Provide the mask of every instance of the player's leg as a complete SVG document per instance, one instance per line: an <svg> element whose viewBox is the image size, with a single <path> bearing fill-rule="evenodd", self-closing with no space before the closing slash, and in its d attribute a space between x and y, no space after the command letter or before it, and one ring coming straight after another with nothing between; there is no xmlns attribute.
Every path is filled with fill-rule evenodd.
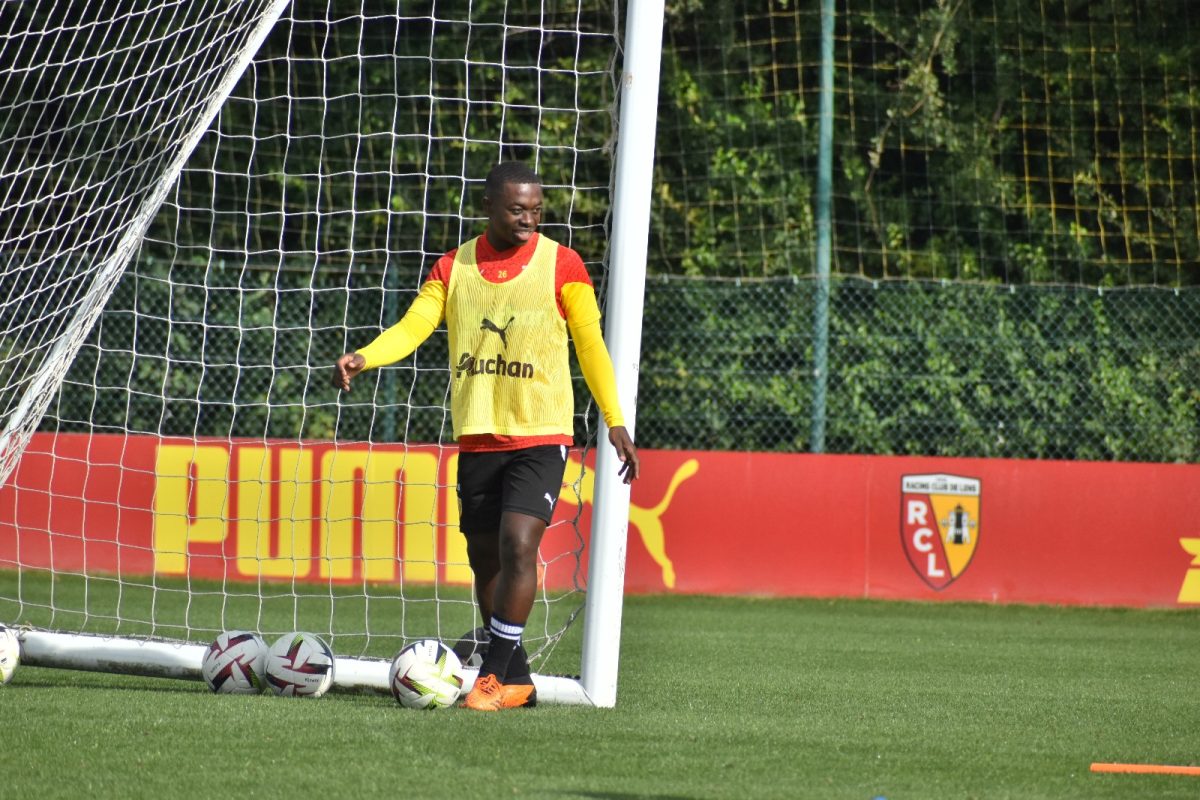
<svg viewBox="0 0 1200 800"><path fill-rule="evenodd" d="M503 476L514 454L505 452L490 453L463 453L459 460L457 493L460 501L460 527L466 539L468 559L474 575L476 600L489 637L488 654L492 651L490 641L496 638L493 632L498 628L512 630L502 619L494 620L494 604L502 571L501 543L502 535ZM502 639L497 655L481 669L472 691L467 698L468 707L492 710L507 707L536 704L536 699L524 653L518 642L515 649ZM507 667L514 659L517 675L523 675L522 685L528 688L515 690L521 697L514 697L514 690L504 688L502 684ZM529 606L520 617L526 620L536 588L536 543L533 547L534 587L529 593Z"/></svg>
<svg viewBox="0 0 1200 800"><path fill-rule="evenodd" d="M537 592L537 552L547 523L542 519L517 512L505 511L502 516L498 539L500 570L494 582L492 609L489 621L489 645L474 686L464 702L467 708L487 711L536 706L537 695L521 640Z"/></svg>
<svg viewBox="0 0 1200 800"><path fill-rule="evenodd" d="M468 561L473 573L476 601L485 630L489 626L493 610L493 600L500 571L499 532L502 513L503 489L502 481L504 468L510 456L502 452L467 453L460 454L458 467L457 492L460 505L460 528L466 540Z"/></svg>
<svg viewBox="0 0 1200 800"><path fill-rule="evenodd" d="M536 694L521 641L537 592L537 567L538 549L545 530L553 515L565 468L566 448L544 446L517 451L505 470L503 508L498 539L499 573L496 579L489 627L491 638L488 653L479 669L481 681L467 698L468 707L486 710L535 705Z"/></svg>
<svg viewBox="0 0 1200 800"><path fill-rule="evenodd" d="M537 590L537 559L539 546L547 524L545 520L522 512L505 511L502 516L498 540L500 568L495 584L490 625L491 643L481 668L481 674L494 673L505 683L532 684L528 666L521 644L521 638L532 609Z"/></svg>
<svg viewBox="0 0 1200 800"><path fill-rule="evenodd" d="M521 546L510 546L507 560L521 564L533 563L533 573L519 567L507 571L508 580L504 589L498 590L501 573L501 532L483 533L467 537L468 558L474 575L477 604L488 635L488 643L482 650L485 659L493 639L492 622L494 611L494 600L498 595L508 601L499 615L502 620L515 620L523 626L527 620L535 598L537 583L536 566L537 548L546 524L531 517L541 530L525 534L513 531L520 526L520 520L510 520L502 524L504 540L513 543L524 541L533 548L532 556L516 552ZM504 671L504 680L525 684L532 682L525 648L518 642ZM495 659L489 670L495 672ZM506 646L501 642L501 651Z"/></svg>
<svg viewBox="0 0 1200 800"><path fill-rule="evenodd" d="M499 533L497 529L466 535L468 561L473 573L476 602L485 627L489 624L493 611L493 602L500 573Z"/></svg>
<svg viewBox="0 0 1200 800"><path fill-rule="evenodd" d="M520 640L537 592L537 557L542 537L554 514L566 464L567 448L550 444L515 451L503 478L503 509L499 536L500 571L493 600L492 643L483 667L491 670L504 681L530 683L528 667L520 647ZM517 664L507 663L518 652Z"/></svg>
<svg viewBox="0 0 1200 800"><path fill-rule="evenodd" d="M498 540L500 569L495 585L493 603L493 615L523 626L528 620L537 593L537 560L540 543L547 526L546 520L518 512L505 511L502 516Z"/></svg>

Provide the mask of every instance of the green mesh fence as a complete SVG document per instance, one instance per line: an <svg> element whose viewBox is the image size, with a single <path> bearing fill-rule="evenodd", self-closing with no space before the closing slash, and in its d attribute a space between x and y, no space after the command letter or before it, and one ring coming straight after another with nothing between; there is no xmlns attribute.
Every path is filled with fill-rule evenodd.
<svg viewBox="0 0 1200 800"><path fill-rule="evenodd" d="M838 278L832 285L826 446L829 452L997 457L1190 461L1200 458L1200 325L1200 292L1189 290L995 286ZM639 437L644 446L753 450L808 450L813 419L812 316L816 282L805 279L723 281L661 278L648 285L639 399Z"/></svg>
<svg viewBox="0 0 1200 800"><path fill-rule="evenodd" d="M1200 291L1192 289L1007 286L837 278L831 290L829 388L825 413L828 452L1172 461L1200 461ZM67 428L154 431L174 435L326 438L331 435L387 441L395 435L382 427L386 419L410 442L447 440L444 380L392 380L405 392L388 394L389 370L382 370L338 409L321 362L302 367L311 336L313 353L336 350L342 331L336 324L312 326L307 292L263 288L244 305L226 304L226 319L211 311L203 324L169 322L170 311L190 294L167 282L141 279L124 283L89 346L83 350L54 412ZM720 280L659 277L647 283L638 415L638 437L643 447L804 451L810 447L813 418L813 306L816 285L812 279ZM389 369L436 373L445 369L445 340L439 332L410 361ZM248 355L273 349L281 367L244 365ZM586 389L579 383L579 409L586 408ZM579 434L595 423L579 416Z"/></svg>

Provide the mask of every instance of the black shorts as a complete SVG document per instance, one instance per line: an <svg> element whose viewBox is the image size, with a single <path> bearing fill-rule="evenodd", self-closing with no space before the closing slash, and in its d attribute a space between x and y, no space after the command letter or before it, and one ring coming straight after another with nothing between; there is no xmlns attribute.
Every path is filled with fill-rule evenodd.
<svg viewBox="0 0 1200 800"><path fill-rule="evenodd" d="M567 447L559 445L543 445L518 450L494 452L467 452L459 455L457 492L460 503L460 528L465 535L497 533L502 513L508 511L534 516L549 524L554 512L565 471Z"/></svg>

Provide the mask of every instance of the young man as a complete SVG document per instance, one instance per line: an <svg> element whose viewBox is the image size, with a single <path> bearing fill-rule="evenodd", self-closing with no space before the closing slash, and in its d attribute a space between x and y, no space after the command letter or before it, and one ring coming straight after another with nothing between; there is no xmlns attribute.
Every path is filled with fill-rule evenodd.
<svg viewBox="0 0 1200 800"><path fill-rule="evenodd" d="M461 506L460 527L465 535L480 613L490 632L492 641L465 706L480 711L536 705L536 692L520 641L536 595L538 546L555 508L564 473L567 449L573 442L573 396L568 358L568 330L586 381L609 428L609 440L622 462L619 472L627 484L639 476L639 459L619 408L613 366L601 334L600 313L591 281L578 253L537 233L544 198L539 176L520 162L502 162L486 178L484 208L488 221L485 233L440 257L405 316L362 350L342 355L334 365L333 386L349 392L352 379L364 370L384 366L406 357L445 319L449 332L453 430L459 446L458 491Z"/></svg>

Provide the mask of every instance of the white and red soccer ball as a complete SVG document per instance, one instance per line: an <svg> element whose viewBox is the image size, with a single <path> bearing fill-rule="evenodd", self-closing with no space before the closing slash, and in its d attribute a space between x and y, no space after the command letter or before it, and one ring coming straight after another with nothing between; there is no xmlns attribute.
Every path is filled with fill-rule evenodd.
<svg viewBox="0 0 1200 800"><path fill-rule="evenodd" d="M316 698L322 696L334 684L335 658L329 646L318 637L310 633L294 632L281 637L272 644L267 653L265 667L266 683L276 695Z"/></svg>
<svg viewBox="0 0 1200 800"><path fill-rule="evenodd" d="M220 634L206 650L202 660L201 671L205 682L214 693L257 694L265 688L265 668L267 648L263 639L256 633L244 631L228 631Z"/></svg>
<svg viewBox="0 0 1200 800"><path fill-rule="evenodd" d="M460 695L464 681L462 665L454 651L435 639L425 639L410 644L402 649L392 662L389 673L389 685L393 695L403 707L418 709L437 709L453 705Z"/></svg>

